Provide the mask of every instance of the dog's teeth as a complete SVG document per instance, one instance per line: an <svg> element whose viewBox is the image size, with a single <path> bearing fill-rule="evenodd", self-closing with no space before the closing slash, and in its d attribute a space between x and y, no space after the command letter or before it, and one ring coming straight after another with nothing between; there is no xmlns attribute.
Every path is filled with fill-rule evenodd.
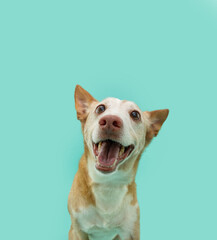
<svg viewBox="0 0 217 240"><path fill-rule="evenodd" d="M99 152L101 148L102 142L99 142L98 147L98 152Z"/></svg>
<svg viewBox="0 0 217 240"><path fill-rule="evenodd" d="M120 156L124 153L125 149L124 145L123 147L122 145L120 152L119 151L119 156Z"/></svg>
<svg viewBox="0 0 217 240"><path fill-rule="evenodd" d="M112 166L113 167L116 165L117 159L116 159Z"/></svg>

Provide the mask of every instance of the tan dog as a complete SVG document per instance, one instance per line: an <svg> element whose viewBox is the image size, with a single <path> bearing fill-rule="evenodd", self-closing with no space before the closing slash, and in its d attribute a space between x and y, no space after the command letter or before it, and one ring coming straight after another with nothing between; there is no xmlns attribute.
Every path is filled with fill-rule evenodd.
<svg viewBox="0 0 217 240"><path fill-rule="evenodd" d="M116 239L127 240L140 240L140 214L137 199L135 178L140 157L145 148L158 133L169 112L168 109L160 110L149 112L142 112L136 104L129 101L112 98L108 98L100 102L95 99L86 91L81 86L77 85L75 91L75 106L77 113L77 117L81 122L84 139L84 153L80 161L78 171L75 176L69 196L68 203L68 209L71 216L72 225L69 234L69 240L112 240Z"/></svg>

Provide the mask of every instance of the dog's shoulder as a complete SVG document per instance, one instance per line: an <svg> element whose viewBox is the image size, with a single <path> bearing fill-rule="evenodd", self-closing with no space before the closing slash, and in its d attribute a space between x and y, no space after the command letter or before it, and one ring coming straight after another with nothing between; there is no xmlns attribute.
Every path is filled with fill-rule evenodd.
<svg viewBox="0 0 217 240"><path fill-rule="evenodd" d="M74 179L68 198L68 209L71 215L72 211L79 211L79 209L86 208L90 205L95 205L95 200L94 196L92 192L91 184L91 180L87 172L87 165L85 156L83 155L79 163L79 168L74 178Z"/></svg>

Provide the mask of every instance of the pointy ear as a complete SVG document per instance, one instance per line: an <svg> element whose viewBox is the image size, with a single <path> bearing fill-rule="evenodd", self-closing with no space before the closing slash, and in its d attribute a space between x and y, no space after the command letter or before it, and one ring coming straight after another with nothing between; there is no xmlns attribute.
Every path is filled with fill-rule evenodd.
<svg viewBox="0 0 217 240"><path fill-rule="evenodd" d="M82 120L80 121L85 120L89 112L91 104L94 102L97 102L97 100L92 97L90 93L89 93L79 85L76 85L74 97L75 99L75 108L77 112L77 119Z"/></svg>
<svg viewBox="0 0 217 240"><path fill-rule="evenodd" d="M167 118L168 114L169 114L169 110L167 109L162 109L164 110L159 110L148 112L149 111L144 112L144 113L148 119L149 120L149 124L146 135L146 145L148 145L152 139L152 138L157 136L159 131L161 128L163 124Z"/></svg>

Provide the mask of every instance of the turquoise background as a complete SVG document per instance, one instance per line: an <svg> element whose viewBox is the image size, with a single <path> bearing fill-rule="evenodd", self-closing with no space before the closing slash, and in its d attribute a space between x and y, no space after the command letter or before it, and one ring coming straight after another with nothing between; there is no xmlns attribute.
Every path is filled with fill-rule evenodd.
<svg viewBox="0 0 217 240"><path fill-rule="evenodd" d="M147 149L141 160L137 176L139 202L141 209L141 240L217 240L217 178L216 127L217 115L216 111L217 49L217 0L208 0L104 1L54 1L49 0L27 1L0 1L0 131L1 146L0 155L0 187L1 191L0 206L0 239L44 240L67 239L70 222L70 218L67 211L67 201L68 195L83 147L80 124L76 119L73 96L75 85L80 84L99 100L111 96L134 101L144 110L170 108L170 115L159 135Z"/></svg>

